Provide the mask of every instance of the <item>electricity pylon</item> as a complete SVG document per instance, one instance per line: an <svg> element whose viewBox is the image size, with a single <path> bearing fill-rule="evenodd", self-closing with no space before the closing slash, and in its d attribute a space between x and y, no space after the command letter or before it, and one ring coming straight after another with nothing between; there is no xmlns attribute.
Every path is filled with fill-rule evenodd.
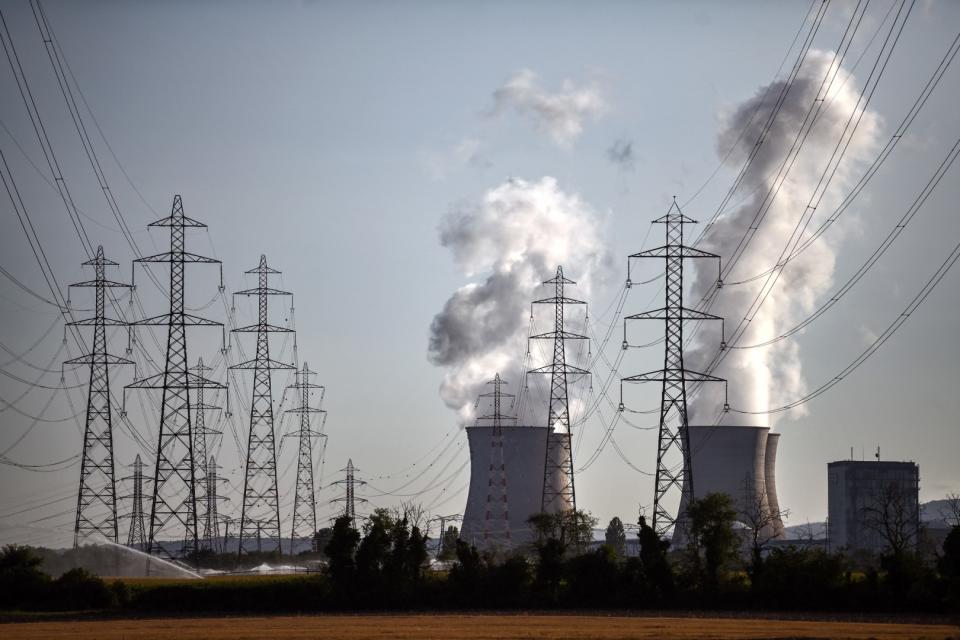
<svg viewBox="0 0 960 640"><path fill-rule="evenodd" d="M193 450L194 473L197 489L196 497L198 514L198 521L203 523L203 533L199 536L201 548L213 549L213 541L208 535L210 524L208 495L211 490L208 466L209 459L207 453L208 438L220 435L220 431L208 427L206 423L206 411L219 409L221 407L205 404L204 387L200 386L196 389L195 410L195 422L193 430ZM208 372L213 370L205 365L201 356L198 360L198 364L189 370L204 378ZM216 480L214 476L214 485Z"/></svg>
<svg viewBox="0 0 960 640"><path fill-rule="evenodd" d="M514 398L513 394L502 394L501 387L507 383L496 373L494 379L487 384L494 386L492 392L480 394L479 398L492 398L493 414L477 416L478 427L481 420L491 422L491 444L486 509L483 530L483 540L490 540L501 536L503 542L509 546L511 539L507 482L507 474L504 455L502 426L504 421L516 421L515 417L504 415L501 410L501 398Z"/></svg>
<svg viewBox="0 0 960 640"><path fill-rule="evenodd" d="M366 481L357 480L355 476L356 470L352 462L352 459L348 459L347 466L340 471L345 472L345 476L344 480L337 481L331 484L345 484L345 495L340 498L334 498L330 502L344 502L344 511L342 515L349 518L352 526L356 529L356 512L355 507L357 502L368 502L365 499L356 497L355 492L356 485L365 485Z"/></svg>
<svg viewBox="0 0 960 640"><path fill-rule="evenodd" d="M682 514L673 515L665 504L670 495L679 492L679 505L687 505L694 496L694 483L689 446L686 382L726 382L722 379L685 368L683 357L683 329L685 320L723 320L719 317L683 307L683 260L687 258L721 258L716 255L683 244L683 225L697 222L682 214L675 200L666 214L653 222L665 225L666 245L630 255L628 259L628 284L629 280L629 258L661 258L665 260L665 305L661 308L629 316L624 319L624 349L628 346L626 335L626 322L630 320L663 320L665 327L665 346L664 365L662 369L621 379L621 395L620 410L624 410L623 395L623 383L662 382L662 388L652 528L663 538L682 520Z"/></svg>
<svg viewBox="0 0 960 640"><path fill-rule="evenodd" d="M319 408L310 407L310 390L319 390L319 403L323 402L324 386L309 383L310 376L317 374L309 370L308 366L305 362L302 369L296 372L295 384L287 388L300 392L300 404L286 412L299 415L299 430L288 435L297 437L299 448L295 494L291 534L290 554L294 556L294 548L297 540L314 539L317 530L313 456L313 438L326 438L322 430L316 431L311 429L311 415L318 414L325 420L326 412Z"/></svg>
<svg viewBox="0 0 960 640"><path fill-rule="evenodd" d="M140 455L136 454L134 465L132 506L127 541L127 546L137 548L141 550L146 549L146 533L144 523L143 494L143 465Z"/></svg>
<svg viewBox="0 0 960 640"><path fill-rule="evenodd" d="M92 350L88 354L66 361L66 365L89 365L89 382L81 466L74 533L74 547L78 546L81 538L94 534L101 535L117 544L118 538L112 419L110 400L109 373L110 365L133 363L128 360L107 353L106 326L125 326L126 322L105 317L105 294L107 288L128 288L132 285L106 280L105 267L118 265L104 257L102 245L98 247L95 258L82 264L95 267L95 279L74 284L69 286L95 289L95 317L69 323L68 326L94 326Z"/></svg>
<svg viewBox="0 0 960 640"><path fill-rule="evenodd" d="M254 375L245 475L238 553L247 552L246 544L255 542L260 550L264 536L275 541L277 550L281 551L281 541L273 406L271 374L274 370L291 370L294 366L270 359L269 333L293 331L291 329L270 324L268 318L268 301L270 296L293 294L269 287L268 277L282 273L269 267L265 255L261 255L259 266L244 273L258 275L258 287L237 292L233 295L256 296L258 301L258 323L232 330L241 333L257 333L256 355L254 359L231 367L231 369L254 370Z"/></svg>
<svg viewBox="0 0 960 640"><path fill-rule="evenodd" d="M450 514L448 515L440 515L428 520L428 537L429 535L429 525L433 522L439 522L440 526L440 534L438 538L438 543L435 558L439 559L443 552L443 548L446 532L446 524L449 522L462 522L463 514Z"/></svg>
<svg viewBox="0 0 960 640"><path fill-rule="evenodd" d="M583 301L565 297L564 285L577 283L564 277L562 267L558 265L555 277L542 283L546 285L554 285L554 297L533 301L533 304L554 304L554 330L529 337L532 339L551 339L554 343L552 363L527 372L538 374L551 374L551 389L547 424L548 428L541 507L541 511L547 513L557 513L576 510L572 445L568 390L568 375L589 375L589 371L567 364L565 357L565 340L587 339L587 336L566 331L564 327L564 306L570 304L587 304Z"/></svg>
<svg viewBox="0 0 960 640"><path fill-rule="evenodd" d="M228 499L218 495L218 484L221 479L218 476L218 467L214 456L210 456L206 467L205 507L202 534L202 547L216 552L219 544L219 523L218 504L220 499Z"/></svg>
<svg viewBox="0 0 960 640"><path fill-rule="evenodd" d="M161 411L148 540L148 552L172 555L162 547L161 536L182 536L183 544L180 553L185 556L197 549L198 542L193 424L194 418L189 390L201 388L225 389L224 385L188 371L186 326L222 327L222 323L185 313L185 264L221 264L217 260L185 251L185 228L205 228L206 225L184 215L181 196L175 195L170 216L151 223L148 227L166 227L170 229L170 251L138 259L133 263L166 263L170 264L169 313L137 321L133 325L168 327L167 346L164 371L127 385L127 389L162 389Z"/></svg>

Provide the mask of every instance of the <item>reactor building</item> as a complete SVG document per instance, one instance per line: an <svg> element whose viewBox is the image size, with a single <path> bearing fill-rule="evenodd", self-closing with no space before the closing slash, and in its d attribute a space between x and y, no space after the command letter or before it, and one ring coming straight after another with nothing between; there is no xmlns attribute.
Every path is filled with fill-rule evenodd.
<svg viewBox="0 0 960 640"><path fill-rule="evenodd" d="M771 433L768 426L727 426L688 426L694 494L695 499L711 493L724 493L730 496L737 511L742 514L748 509L759 507L770 514L768 529L764 535L772 539L781 538L785 532L776 490L776 459L780 433ZM686 512L686 492L681 504L680 513Z"/></svg>
<svg viewBox="0 0 960 640"><path fill-rule="evenodd" d="M876 529L884 527L900 528L899 534L916 543L919 536L920 517L919 500L919 466L913 462L845 460L828 463L828 547L832 552L844 549L884 552L886 542Z"/></svg>

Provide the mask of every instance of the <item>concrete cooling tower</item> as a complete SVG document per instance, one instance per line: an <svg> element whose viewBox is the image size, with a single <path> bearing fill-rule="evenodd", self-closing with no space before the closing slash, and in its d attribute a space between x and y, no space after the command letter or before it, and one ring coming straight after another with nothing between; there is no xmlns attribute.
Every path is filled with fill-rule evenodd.
<svg viewBox="0 0 960 640"><path fill-rule="evenodd" d="M495 545L515 547L531 542L532 534L526 519L540 511L548 427L520 426L502 426L502 437L510 536L509 545L505 544L502 533L506 529L499 511L492 513L500 521L491 523L487 519L488 497L492 494L499 498L499 491L491 491L490 481L499 482L499 475L491 473L491 446L493 435L493 426L474 426L466 428L470 453L471 467L469 491L460 534L461 539L482 549ZM485 539L484 531L494 534Z"/></svg>
<svg viewBox="0 0 960 640"><path fill-rule="evenodd" d="M711 493L725 493L729 495L738 511L743 511L756 495L762 499L762 508L772 513L779 513L779 504L776 492L775 469L777 448L780 434L771 434L768 427L746 426L689 426L689 434L695 499ZM784 525L781 518L775 517L768 533L774 537L782 537ZM680 512L685 511L685 501L681 506Z"/></svg>

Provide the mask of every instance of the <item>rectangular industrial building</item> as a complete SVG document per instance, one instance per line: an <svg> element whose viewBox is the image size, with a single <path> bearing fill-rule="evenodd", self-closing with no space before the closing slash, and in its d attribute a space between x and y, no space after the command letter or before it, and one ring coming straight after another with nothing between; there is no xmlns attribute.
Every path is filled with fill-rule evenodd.
<svg viewBox="0 0 960 640"><path fill-rule="evenodd" d="M889 544L879 529L894 528L905 538L911 540L911 546L916 544L919 531L919 466L913 462L877 461L857 461L849 460L828 463L828 543L830 551L851 550L865 550L880 553L887 551Z"/></svg>

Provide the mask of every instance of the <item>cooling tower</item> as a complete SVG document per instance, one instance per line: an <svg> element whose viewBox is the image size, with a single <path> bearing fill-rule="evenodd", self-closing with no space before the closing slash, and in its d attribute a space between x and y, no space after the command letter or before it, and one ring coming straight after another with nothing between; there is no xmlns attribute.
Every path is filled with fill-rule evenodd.
<svg viewBox="0 0 960 640"><path fill-rule="evenodd" d="M774 523L774 537L779 538L783 537L784 531L784 525L781 517L776 487L776 479L775 475L777 450L780 437L780 434L770 432L767 437L764 465L765 472L764 472L766 495L771 513L775 514Z"/></svg>
<svg viewBox="0 0 960 640"><path fill-rule="evenodd" d="M763 501L761 508L778 510L778 500L776 495L775 472L776 453L779 434L769 434L769 427L747 426L689 426L689 434L693 477L694 497L699 498L711 493L725 493L730 496L736 509L742 512L755 496L760 496ZM783 522L776 522L768 533L777 537L782 536ZM685 501L681 506L680 513L685 512Z"/></svg>
<svg viewBox="0 0 960 640"><path fill-rule="evenodd" d="M530 542L532 537L527 520L531 515L540 512L547 436L547 427L519 426L502 426L502 432L504 461L506 474L510 537L510 546L515 547ZM492 544L503 545L502 535L495 536L492 542L484 539L485 528L497 534L505 530L501 521L486 527L487 499L490 494L492 426L474 426L466 428L470 453L471 467L469 491L460 535L463 540L481 549Z"/></svg>

